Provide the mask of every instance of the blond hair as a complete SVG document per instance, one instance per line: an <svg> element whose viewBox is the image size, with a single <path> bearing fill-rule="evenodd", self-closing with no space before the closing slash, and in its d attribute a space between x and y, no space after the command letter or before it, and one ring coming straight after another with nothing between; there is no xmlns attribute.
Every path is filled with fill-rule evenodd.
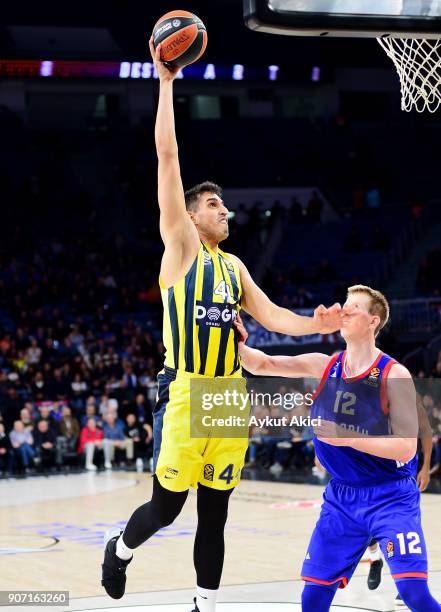
<svg viewBox="0 0 441 612"><path fill-rule="evenodd" d="M369 314L379 316L380 322L375 330L375 337L377 337L380 332L388 322L390 314L390 309L389 304L385 296L379 291L371 288L371 287L359 284L349 287L347 293L348 297L353 294L360 293L366 295L370 298Z"/></svg>

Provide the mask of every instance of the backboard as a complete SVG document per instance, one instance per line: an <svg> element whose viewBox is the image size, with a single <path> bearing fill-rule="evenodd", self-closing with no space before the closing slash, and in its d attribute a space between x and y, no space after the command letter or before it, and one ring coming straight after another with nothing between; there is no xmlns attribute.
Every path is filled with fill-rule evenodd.
<svg viewBox="0 0 441 612"><path fill-rule="evenodd" d="M441 0L244 0L244 11L246 24L252 29L272 33L299 36L341 36L382 37L386 36L412 38L441 38Z"/></svg>

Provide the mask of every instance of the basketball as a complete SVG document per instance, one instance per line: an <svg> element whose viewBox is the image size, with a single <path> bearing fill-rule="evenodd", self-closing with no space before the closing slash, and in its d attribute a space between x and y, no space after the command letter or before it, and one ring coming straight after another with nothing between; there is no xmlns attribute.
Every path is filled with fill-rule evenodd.
<svg viewBox="0 0 441 612"><path fill-rule="evenodd" d="M170 67L181 68L198 60L203 54L206 48L208 39L205 26L201 20L195 15L189 12L181 10L177 10L166 13L156 24L153 31L153 41L155 50L159 43L162 45L161 50L161 60Z"/></svg>

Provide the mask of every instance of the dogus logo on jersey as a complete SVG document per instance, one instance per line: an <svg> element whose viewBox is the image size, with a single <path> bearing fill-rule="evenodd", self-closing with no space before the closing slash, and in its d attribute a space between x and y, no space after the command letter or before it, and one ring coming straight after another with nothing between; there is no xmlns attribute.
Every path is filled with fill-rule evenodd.
<svg viewBox="0 0 441 612"><path fill-rule="evenodd" d="M208 309L207 313L206 313L209 320L212 321L217 321L219 320L221 316L221 312L219 308L217 307L213 307Z"/></svg>
<svg viewBox="0 0 441 612"><path fill-rule="evenodd" d="M216 327L220 328L231 327L237 315L237 313L233 305L227 304L217 304L213 303L209 304L203 304L199 302L196 305L196 325L204 325L210 327Z"/></svg>

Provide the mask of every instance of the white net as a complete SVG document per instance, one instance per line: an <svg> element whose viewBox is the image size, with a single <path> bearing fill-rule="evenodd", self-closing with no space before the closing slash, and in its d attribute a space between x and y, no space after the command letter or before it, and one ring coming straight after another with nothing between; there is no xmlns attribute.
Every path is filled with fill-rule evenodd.
<svg viewBox="0 0 441 612"><path fill-rule="evenodd" d="M441 39L404 39L388 37L386 38L378 38L379 43L393 61L398 72L401 81L402 109L406 111L416 110L421 113L425 111L435 113L441 105Z"/></svg>

